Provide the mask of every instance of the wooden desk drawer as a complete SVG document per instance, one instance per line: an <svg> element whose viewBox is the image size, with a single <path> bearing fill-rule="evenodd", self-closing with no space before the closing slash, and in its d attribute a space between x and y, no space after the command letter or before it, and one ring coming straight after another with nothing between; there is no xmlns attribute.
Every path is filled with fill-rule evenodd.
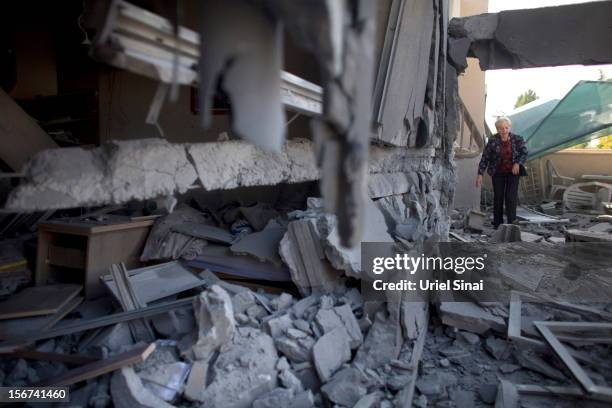
<svg viewBox="0 0 612 408"><path fill-rule="evenodd" d="M47 264L64 267L80 269L85 269L85 264L86 254L84 250L76 248L63 247L50 244L48 248Z"/></svg>

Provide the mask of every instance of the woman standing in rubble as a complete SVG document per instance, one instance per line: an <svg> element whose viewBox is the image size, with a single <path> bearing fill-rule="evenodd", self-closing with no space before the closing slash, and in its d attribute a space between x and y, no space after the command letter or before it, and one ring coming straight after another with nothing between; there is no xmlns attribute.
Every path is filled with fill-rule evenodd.
<svg viewBox="0 0 612 408"><path fill-rule="evenodd" d="M482 187L483 176L485 169L492 179L494 195L494 215L493 226L496 230L503 222L504 204L508 224L514 223L516 218L516 210L518 199L518 191L519 177L525 173L524 165L528 154L524 140L521 136L511 133L511 120L506 117L501 117L496 120L495 125L498 133L492 136L485 147L479 165L475 183L478 188Z"/></svg>

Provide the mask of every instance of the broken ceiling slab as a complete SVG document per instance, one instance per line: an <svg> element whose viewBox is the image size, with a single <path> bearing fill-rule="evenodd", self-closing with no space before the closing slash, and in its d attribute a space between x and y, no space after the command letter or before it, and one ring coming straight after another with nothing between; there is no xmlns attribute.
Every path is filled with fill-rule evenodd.
<svg viewBox="0 0 612 408"><path fill-rule="evenodd" d="M195 165L200 182L206 190L229 189L245 186L268 185L275 185L281 183L295 183L318 180L319 174L312 152L312 142L304 139L296 139L287 142L282 152L278 155L261 150L247 143L236 141L231 141L219 143L202 143L189 145L188 151Z"/></svg>
<svg viewBox="0 0 612 408"><path fill-rule="evenodd" d="M24 211L78 207L84 205L102 205L108 203L122 203L133 199L140 200L184 192L197 180L197 175L187 156L184 145L171 144L162 139L141 139L128 141L113 141L94 149L69 148L45 150L32 158L24 168L27 181L13 191L6 205L8 209Z"/></svg>
<svg viewBox="0 0 612 408"><path fill-rule="evenodd" d="M188 144L170 144L166 140L153 138L127 141L111 141L100 147L88 150L77 148L54 149L41 152L28 162L24 170L26 178L12 193L6 205L7 210L33 211L45 209L70 208L85 205L98 205L147 199L187 192L199 178L202 185L208 190L233 188L241 186L272 185L284 182L300 182L317 180L319 175L312 156L312 143L304 140L288 142L282 155L267 153L245 142L232 142Z"/></svg>
<svg viewBox="0 0 612 408"><path fill-rule="evenodd" d="M368 180L368 188L370 198L378 198L404 194L409 192L412 187L415 187L418 191L420 182L416 172L411 172L407 173L385 173L371 174Z"/></svg>
<svg viewBox="0 0 612 408"><path fill-rule="evenodd" d="M282 153L278 155L264 151L246 142L237 141L185 144L172 144L163 139L151 138L126 141L111 141L95 149L67 148L46 150L33 157L27 164L24 171L25 177L11 193L5 207L10 210L31 211L122 203L132 200L142 200L186 192L198 182L207 190L230 189L246 186L275 185L281 183L296 183L319 180L320 173L316 166L312 142L305 139L295 139L287 141ZM421 167L422 171L432 170L433 149L416 152L398 148L373 147L371 147L370 173L409 172Z"/></svg>
<svg viewBox="0 0 612 408"><path fill-rule="evenodd" d="M511 69L579 64L580 65L592 65L612 63L612 57L607 39L612 37L612 27L607 23L612 11L612 2L591 2L587 3L531 9L509 10L494 14L486 14L452 19L449 25L449 36L456 38L470 38L471 46L463 59L468 56L478 57L481 70L496 69ZM451 48L460 46L465 49L463 44L450 42ZM451 51L455 61L460 59ZM460 69L466 64L460 64L455 67Z"/></svg>

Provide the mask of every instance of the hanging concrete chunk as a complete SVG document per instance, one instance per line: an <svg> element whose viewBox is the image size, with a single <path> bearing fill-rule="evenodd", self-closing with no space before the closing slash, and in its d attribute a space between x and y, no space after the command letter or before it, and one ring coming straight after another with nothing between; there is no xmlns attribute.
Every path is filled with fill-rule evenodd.
<svg viewBox="0 0 612 408"><path fill-rule="evenodd" d="M612 2L592 2L587 3L532 9L502 11L496 14L488 14L452 19L449 26L449 35L457 39L468 38L472 43L467 53L462 57L472 56L478 58L481 70L496 69L511 69L579 64L583 66L612 63L612 56L607 39L612 37L612 27L607 23L612 12ZM454 62L461 59L458 55L461 51L465 52L464 44L457 42L450 42ZM461 72L465 63L454 65Z"/></svg>
<svg viewBox="0 0 612 408"><path fill-rule="evenodd" d="M347 276L360 278L362 273L361 262L361 246L359 243L352 247L344 247L340 240L339 231L333 217L324 214L318 221L319 230L323 238L323 243L326 255L333 266L337 269L344 270ZM386 242L391 243L395 242L387 230L387 226L384 216L372 200L367 199L365 203L365 229L360 241L364 242Z"/></svg>
<svg viewBox="0 0 612 408"><path fill-rule="evenodd" d="M200 70L200 100L204 126L210 126L211 121L213 98L219 86L229 96L232 107L232 128L241 137L267 150L280 151L284 139L285 119L280 97L280 75L282 60L282 33L280 23L261 8L252 3L241 0L230 0L225 2L207 1L202 3L201 33Z"/></svg>
<svg viewBox="0 0 612 408"><path fill-rule="evenodd" d="M383 142L397 146L421 147L429 140L434 124L425 109L429 70L436 71L436 66L431 66L430 61L434 31L435 13L433 1L406 0L398 21L399 26L387 31L385 41L393 43L393 52L388 61L381 62L381 66L388 70L386 77L379 77L375 87L382 95L374 111L377 128L377 138ZM382 64L389 64L388 68Z"/></svg>

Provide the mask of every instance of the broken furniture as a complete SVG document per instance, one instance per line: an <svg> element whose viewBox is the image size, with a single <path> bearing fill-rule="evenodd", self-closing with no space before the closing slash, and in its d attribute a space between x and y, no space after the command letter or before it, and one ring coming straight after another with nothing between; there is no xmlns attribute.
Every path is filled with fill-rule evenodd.
<svg viewBox="0 0 612 408"><path fill-rule="evenodd" d="M548 196L549 199L553 200L557 192L564 192L573 182L574 184L575 179L570 177L560 175L553 163L549 158L546 162L547 173L549 188L550 188Z"/></svg>
<svg viewBox="0 0 612 408"><path fill-rule="evenodd" d="M566 189L563 195L564 208L571 211L590 210L601 210L602 206L601 203L611 201L612 193L612 184L608 184L595 181L579 183L573 184Z"/></svg>
<svg viewBox="0 0 612 408"><path fill-rule="evenodd" d="M565 334L569 333L574 335L569 338L578 340L586 335L594 335L596 338L586 339L590 343L604 343L608 344L612 343L612 323L567 322L554 322L536 321L534 324L546 341L571 372L574 377L584 389L589 397L595 399L603 401L612 402L612 387L596 384L587 373L574 358L567 347L561 342L562 338L561 333Z"/></svg>
<svg viewBox="0 0 612 408"><path fill-rule="evenodd" d="M59 219L49 221L39 224L39 230L35 282L37 286L44 285L55 273L57 280L68 280L84 282L84 294L87 299L94 298L104 293L104 289L99 280L100 276L106 274L110 265L123 262L129 267L135 267L140 265L140 255L150 228L154 220L145 220L131 221L129 217L113 216L104 216L102 221L75 218Z"/></svg>
<svg viewBox="0 0 612 408"><path fill-rule="evenodd" d="M82 285L48 285L50 286L29 287L14 295L0 304L0 339L6 339L12 336L26 336L31 333L51 329L55 324L78 306L83 301L82 297L77 296L82 290Z"/></svg>
<svg viewBox="0 0 612 408"><path fill-rule="evenodd" d="M156 348L155 342L137 347L131 349L103 360L99 360L73 369L64 373L58 377L45 379L34 386L61 386L70 385L108 373L129 365L141 363L147 359Z"/></svg>
<svg viewBox="0 0 612 408"><path fill-rule="evenodd" d="M193 273L187 268L177 261L165 263L136 269L128 270L127 275L129 281L139 302L145 306L150 303L175 294L204 285L205 281ZM104 275L99 278L118 301L120 297L117 286L117 284L111 275Z"/></svg>

